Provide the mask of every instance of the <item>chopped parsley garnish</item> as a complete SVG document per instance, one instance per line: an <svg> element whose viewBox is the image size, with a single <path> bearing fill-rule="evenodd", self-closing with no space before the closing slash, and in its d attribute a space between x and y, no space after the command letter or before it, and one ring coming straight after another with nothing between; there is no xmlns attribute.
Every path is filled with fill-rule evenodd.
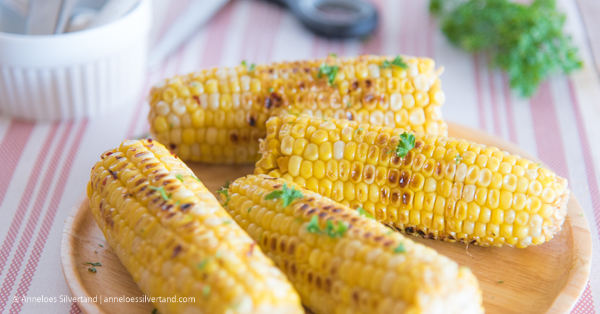
<svg viewBox="0 0 600 314"><path fill-rule="evenodd" d="M201 183L202 181L195 176L192 175L191 177Z"/></svg>
<svg viewBox="0 0 600 314"><path fill-rule="evenodd" d="M394 253L402 253L406 252L403 244L401 243L399 243L397 247L394 248Z"/></svg>
<svg viewBox="0 0 600 314"><path fill-rule="evenodd" d="M271 88L270 87L268 91L272 93L274 90L272 87Z"/></svg>
<svg viewBox="0 0 600 314"><path fill-rule="evenodd" d="M357 210L360 216L364 216L371 219L374 219L374 216L369 213L369 212L365 210L362 207L358 207Z"/></svg>
<svg viewBox="0 0 600 314"><path fill-rule="evenodd" d="M336 238L341 237L345 234L348 229L348 225L343 222L339 221L335 225L331 220L327 220L326 226L325 230L321 230L318 223L318 219L317 215L313 215L307 227L307 231L310 233L321 234L325 234L332 238Z"/></svg>
<svg viewBox="0 0 600 314"><path fill-rule="evenodd" d="M355 133L356 133L364 131L365 130L361 127L357 129L356 128Z"/></svg>
<svg viewBox="0 0 600 314"><path fill-rule="evenodd" d="M246 61L247 60L243 60L241 63L241 65L247 68L248 72L253 72L255 69L255 65L253 62L249 67L248 65Z"/></svg>
<svg viewBox="0 0 600 314"><path fill-rule="evenodd" d="M404 61L400 55L398 55L391 63L392 66L396 66L404 69L408 69L408 66Z"/></svg>
<svg viewBox="0 0 600 314"><path fill-rule="evenodd" d="M248 214L251 210L252 208L252 207L251 207L247 209Z"/></svg>
<svg viewBox="0 0 600 314"><path fill-rule="evenodd" d="M337 57L337 54L333 53L330 53L329 56L335 58Z"/></svg>
<svg viewBox="0 0 600 314"><path fill-rule="evenodd" d="M176 178L182 182L184 182L184 178L183 175L179 174L178 175L177 173Z"/></svg>
<svg viewBox="0 0 600 314"><path fill-rule="evenodd" d="M307 231L310 233L317 233L317 234L321 233L321 231L318 222L318 218L315 214L311 219L308 225L307 226Z"/></svg>
<svg viewBox="0 0 600 314"><path fill-rule="evenodd" d="M387 68L391 68L393 66L399 67L404 69L408 69L408 65L403 61L402 57L398 55L392 62L387 61L389 60L384 60L382 63L381 67L385 69Z"/></svg>
<svg viewBox="0 0 600 314"><path fill-rule="evenodd" d="M88 272L89 271L93 273L97 273L97 271L95 267L90 267L92 268L88 268Z"/></svg>
<svg viewBox="0 0 600 314"><path fill-rule="evenodd" d="M392 230L388 230L386 233L387 236L391 235L393 232Z"/></svg>
<svg viewBox="0 0 600 314"><path fill-rule="evenodd" d="M101 244L97 244L101 247L105 247Z"/></svg>
<svg viewBox="0 0 600 314"><path fill-rule="evenodd" d="M456 164L457 166L463 158L464 157L460 156L460 154L457 154L454 159Z"/></svg>
<svg viewBox="0 0 600 314"><path fill-rule="evenodd" d="M203 260L198 264L198 268L201 270L202 270L206 267L209 262L210 258L207 258Z"/></svg>
<svg viewBox="0 0 600 314"><path fill-rule="evenodd" d="M329 237L334 238L340 238L345 234L348 229L348 225L338 220L336 225L333 224L331 220L327 220L327 225L325 231L325 232Z"/></svg>
<svg viewBox="0 0 600 314"><path fill-rule="evenodd" d="M497 284L500 284L505 283L503 282L505 281L501 280L497 282L499 283Z"/></svg>
<svg viewBox="0 0 600 314"><path fill-rule="evenodd" d="M287 183L284 183L282 189L273 191L265 196L266 200L278 199L282 199L284 208L288 206L295 200L304 197L300 190L295 190L294 186L291 189L287 187Z"/></svg>
<svg viewBox="0 0 600 314"><path fill-rule="evenodd" d="M339 66L335 65L331 66L326 64L327 63L322 63L319 68L318 77L319 78L320 78L324 75L328 76L328 84L332 86L334 82L337 74L339 70Z"/></svg>
<svg viewBox="0 0 600 314"><path fill-rule="evenodd" d="M350 101L348 101L346 105L347 108L350 108L352 105Z"/></svg>
<svg viewBox="0 0 600 314"><path fill-rule="evenodd" d="M202 290L203 296L204 298L208 298L208 297L210 294L211 289L210 286L206 285L205 285Z"/></svg>
<svg viewBox="0 0 600 314"><path fill-rule="evenodd" d="M228 219L226 220L224 220L223 223L225 225L231 224L232 221Z"/></svg>
<svg viewBox="0 0 600 314"><path fill-rule="evenodd" d="M159 192L164 200L167 201L170 199L170 195L167 195L165 191L163 186L158 187L158 188L150 186L148 187L151 189Z"/></svg>
<svg viewBox="0 0 600 314"><path fill-rule="evenodd" d="M226 197L226 201L223 205L223 206L227 206L228 202L230 201L230 197L228 194L228 190L230 183L229 181L226 181L225 185L218 190L216 192L225 196Z"/></svg>
<svg viewBox="0 0 600 314"><path fill-rule="evenodd" d="M405 132L400 135L400 141L398 145L395 149L395 155L398 157L404 157L409 151L415 147L415 143L416 139L414 135L415 134Z"/></svg>
<svg viewBox="0 0 600 314"><path fill-rule="evenodd" d="M103 265L99 262L94 263L90 262L86 262L84 263L89 265L96 266L101 266Z"/></svg>

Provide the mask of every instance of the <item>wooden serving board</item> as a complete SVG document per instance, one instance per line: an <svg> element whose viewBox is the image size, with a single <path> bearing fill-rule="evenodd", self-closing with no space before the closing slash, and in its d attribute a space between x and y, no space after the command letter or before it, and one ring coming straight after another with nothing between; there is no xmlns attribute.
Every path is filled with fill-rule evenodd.
<svg viewBox="0 0 600 314"><path fill-rule="evenodd" d="M416 241L433 248L462 265L470 267L478 279L483 293L484 306L487 313L569 313L582 293L587 283L590 270L591 254L591 237L588 222L578 201L573 196L568 203L568 215L561 232L548 243L523 249L509 248L485 248L472 245L467 248L465 244L441 242L412 237ZM104 238L89 209L87 197L82 197L67 219L63 232L61 247L61 261L66 281L74 297L98 297L96 302L78 302L79 307L86 313L151 313L154 307L151 303L105 303L104 297L139 297L143 295ZM253 166L223 166L188 164L195 173L211 191L215 191L226 182L253 172ZM536 160L516 145L480 131L450 123L449 130L451 136L489 145ZM101 262L102 266L96 267L97 273L89 272L86 262Z"/></svg>

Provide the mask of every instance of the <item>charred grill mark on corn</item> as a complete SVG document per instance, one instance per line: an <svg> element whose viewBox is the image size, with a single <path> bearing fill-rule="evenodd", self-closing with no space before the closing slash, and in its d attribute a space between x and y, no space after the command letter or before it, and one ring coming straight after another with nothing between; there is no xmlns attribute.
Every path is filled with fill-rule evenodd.
<svg viewBox="0 0 600 314"><path fill-rule="evenodd" d="M212 194L196 178L187 166L156 141L129 141L122 142L119 148L104 153L92 169L88 190L91 209L98 224L111 246L143 292L152 297L194 297L196 302L184 303L155 303L161 313L303 313L299 298L285 277L261 251L254 249L254 241L236 224L228 223L231 219ZM248 255L250 249L254 254Z"/></svg>
<svg viewBox="0 0 600 314"><path fill-rule="evenodd" d="M395 151L405 130L334 119L327 121L315 117L301 116L272 117L267 123L267 137L261 144L262 158L256 164L255 174L265 174L286 179L353 208L362 207L382 222L404 233L453 242L457 241L487 246L509 245L521 248L549 241L560 230L565 219L569 194L566 180L530 161L492 147L441 136L417 134L414 146L403 158L389 151ZM291 130L288 122L293 122L294 126Z"/></svg>
<svg viewBox="0 0 600 314"><path fill-rule="evenodd" d="M360 216L358 212L290 182L261 175L252 175L235 180L228 191L232 198L226 208L239 225L255 239L266 254L284 271L299 293L304 304L317 314L354 312L367 313L483 313L481 292L475 277L468 268L460 267L454 262L431 249L411 241L400 234L393 232L375 220ZM301 191L304 197L295 199L287 207L282 199L270 200L267 196L282 189L282 183Z"/></svg>
<svg viewBox="0 0 600 314"><path fill-rule="evenodd" d="M265 122L271 116L287 113L303 113L316 116L341 118L379 125L384 125L433 134L447 135L447 128L440 111L445 99L439 78L442 70L434 71L434 61L428 58L402 57L408 67L392 66L384 67L384 62L394 58L367 55L354 58L335 58L259 65L250 71L247 64L236 67L205 70L165 80L152 88L149 99L150 112L148 117L152 132L158 141L166 144L184 160L221 163L241 163L254 162L259 158L257 149L258 139L263 138L266 132ZM339 70L322 75L322 65Z"/></svg>

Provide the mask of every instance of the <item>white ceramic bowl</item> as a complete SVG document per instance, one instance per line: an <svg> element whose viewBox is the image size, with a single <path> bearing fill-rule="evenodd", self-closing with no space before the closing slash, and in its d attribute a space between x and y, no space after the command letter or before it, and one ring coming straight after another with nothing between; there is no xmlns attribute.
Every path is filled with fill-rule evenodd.
<svg viewBox="0 0 600 314"><path fill-rule="evenodd" d="M36 36L4 33L0 32L0 114L34 120L54 120L95 116L113 111L118 107L133 104L141 89L145 74L149 32L151 25L151 0L141 0L133 10L119 19L106 25L87 30L57 35Z"/></svg>

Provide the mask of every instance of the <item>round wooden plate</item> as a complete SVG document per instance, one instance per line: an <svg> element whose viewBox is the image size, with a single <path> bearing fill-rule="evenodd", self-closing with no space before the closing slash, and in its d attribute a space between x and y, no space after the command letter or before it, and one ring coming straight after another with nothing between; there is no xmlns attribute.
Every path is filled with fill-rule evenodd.
<svg viewBox="0 0 600 314"><path fill-rule="evenodd" d="M462 265L470 267L477 277L483 291L484 306L487 313L569 313L582 293L587 283L590 270L591 254L591 237L588 222L578 201L573 196L568 203L568 215L561 232L548 243L523 249L508 248L486 248L455 243L447 243L413 237L415 241L433 248ZM64 227L61 246L61 261L66 281L74 297L97 297L96 301L78 302L79 307L86 313L151 313L154 307L150 302L106 302L106 297L142 297L143 295L106 241L101 231L97 226L89 208L87 197L83 197L67 219ZM223 166L188 164L196 174L211 191L215 191L227 181L253 172L253 166ZM483 132L455 124L449 124L450 136L489 145L534 160L528 153L511 143ZM97 273L90 272L87 262L100 262L103 266L96 267Z"/></svg>

